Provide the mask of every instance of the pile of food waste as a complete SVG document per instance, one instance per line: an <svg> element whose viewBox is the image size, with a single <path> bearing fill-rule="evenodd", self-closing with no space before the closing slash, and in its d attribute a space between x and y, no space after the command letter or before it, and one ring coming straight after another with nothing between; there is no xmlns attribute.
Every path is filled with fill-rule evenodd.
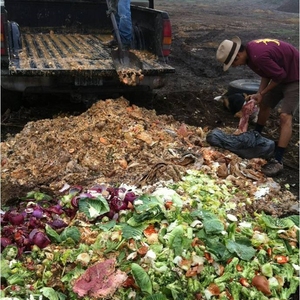
<svg viewBox="0 0 300 300"><path fill-rule="evenodd" d="M207 129L181 123L166 115L157 116L155 111L132 105L125 98L100 100L80 116L65 116L28 123L20 133L1 142L2 185L1 228L1 299L144 299L148 300L171 299L290 299L299 286L299 214L290 208L298 201L293 194L262 174L261 167L267 162L262 158L243 159L228 151L209 146L206 141Z"/></svg>

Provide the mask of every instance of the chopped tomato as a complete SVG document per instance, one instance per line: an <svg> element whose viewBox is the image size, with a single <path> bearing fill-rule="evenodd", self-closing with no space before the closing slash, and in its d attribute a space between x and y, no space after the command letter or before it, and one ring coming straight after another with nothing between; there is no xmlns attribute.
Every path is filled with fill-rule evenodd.
<svg viewBox="0 0 300 300"><path fill-rule="evenodd" d="M241 285L245 286L246 287L250 287L250 285L246 278L241 278L239 281Z"/></svg>
<svg viewBox="0 0 300 300"><path fill-rule="evenodd" d="M133 277L132 276L128 276L126 280L123 282L122 286L126 288L132 287L134 288L138 288Z"/></svg>
<svg viewBox="0 0 300 300"><path fill-rule="evenodd" d="M193 266L195 267L192 267L189 269L187 271L185 275L187 276L185 277L192 277L197 275L198 273L198 266Z"/></svg>
<svg viewBox="0 0 300 300"><path fill-rule="evenodd" d="M236 269L238 272L242 272L243 271L243 267L242 266L238 264L236 267Z"/></svg>
<svg viewBox="0 0 300 300"><path fill-rule="evenodd" d="M164 204L166 209L170 209L172 207L173 203L172 201L166 201Z"/></svg>
<svg viewBox="0 0 300 300"><path fill-rule="evenodd" d="M289 261L289 257L281 255L277 255L276 257L275 255L275 259L278 264L284 264L288 262Z"/></svg>
<svg viewBox="0 0 300 300"><path fill-rule="evenodd" d="M214 261L210 253L206 252L205 251L204 255L208 262L211 263Z"/></svg>
<svg viewBox="0 0 300 300"><path fill-rule="evenodd" d="M217 284L213 283L212 283L207 287L209 288L207 288L212 295L216 296L220 295L220 289Z"/></svg>
<svg viewBox="0 0 300 300"><path fill-rule="evenodd" d="M195 237L192 242L191 246L194 247L198 244L199 238L197 237Z"/></svg>
<svg viewBox="0 0 300 300"><path fill-rule="evenodd" d="M153 224L150 224L144 231L145 236L149 236L154 233L157 233L157 230L155 229Z"/></svg>
<svg viewBox="0 0 300 300"><path fill-rule="evenodd" d="M147 252L149 248L149 247L145 245L141 247L136 251L141 255L144 256Z"/></svg>

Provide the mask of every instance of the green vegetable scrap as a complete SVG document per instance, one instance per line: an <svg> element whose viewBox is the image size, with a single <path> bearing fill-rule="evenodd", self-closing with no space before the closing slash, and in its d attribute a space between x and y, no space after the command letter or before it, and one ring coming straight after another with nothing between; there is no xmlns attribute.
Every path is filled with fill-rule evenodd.
<svg viewBox="0 0 300 300"><path fill-rule="evenodd" d="M153 290L152 289L152 284L150 279L148 275L142 267L135 263L132 263L131 268L132 273L137 285L138 285L143 293L149 294L151 295Z"/></svg>
<svg viewBox="0 0 300 300"><path fill-rule="evenodd" d="M296 291L299 285L299 218L295 216L279 219L261 213L254 216L233 214L236 203L231 201L234 194L238 192L235 187L226 182L215 181L215 179L198 171L189 171L182 181L168 186L156 193L138 195L127 210L113 211L114 218L109 218L111 209L104 197L84 198L78 201L79 212L70 217L66 214L59 215L68 226L57 229L50 226L45 217L40 220L51 243L42 249L36 246L21 255L15 245L7 245L1 254L1 277L3 284L2 297L21 299L77 300L79 296L73 290L74 283L89 269L98 262L104 262L113 258L116 262L116 280L118 270L125 274L124 281L119 284L111 299L162 300L192 300L200 298L214 300L258 300L273 299L288 300ZM266 278L269 286L270 295L266 295L251 283L256 274ZM69 208L72 197L64 197L63 205ZM30 194L30 198L46 199L46 195ZM96 273L90 273L92 282Z"/></svg>
<svg viewBox="0 0 300 300"><path fill-rule="evenodd" d="M107 201L103 196L99 196L96 198L91 199L89 198L81 198L78 203L79 207L79 211L84 212L89 219L93 220L102 215L110 211L110 209Z"/></svg>

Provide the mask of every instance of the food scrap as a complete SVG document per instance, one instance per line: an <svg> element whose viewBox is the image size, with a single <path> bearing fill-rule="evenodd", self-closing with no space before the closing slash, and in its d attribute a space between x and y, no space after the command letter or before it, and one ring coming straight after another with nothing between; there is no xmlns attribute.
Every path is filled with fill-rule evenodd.
<svg viewBox="0 0 300 300"><path fill-rule="evenodd" d="M120 82L124 83L124 84L132 86L136 86L139 82L143 80L144 76L142 72L142 70L138 70L131 68L124 68L117 71L119 78Z"/></svg>

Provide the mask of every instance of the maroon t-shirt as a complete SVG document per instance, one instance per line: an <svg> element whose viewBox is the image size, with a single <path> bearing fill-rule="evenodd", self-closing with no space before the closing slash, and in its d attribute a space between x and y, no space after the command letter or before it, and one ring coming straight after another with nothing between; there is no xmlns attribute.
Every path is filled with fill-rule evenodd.
<svg viewBox="0 0 300 300"><path fill-rule="evenodd" d="M257 74L262 77L269 78L278 83L287 83L292 82L299 81L299 51L295 47L288 43L279 40L273 39L260 39L251 41L246 45L246 49L248 56L248 60L247 65Z"/></svg>

